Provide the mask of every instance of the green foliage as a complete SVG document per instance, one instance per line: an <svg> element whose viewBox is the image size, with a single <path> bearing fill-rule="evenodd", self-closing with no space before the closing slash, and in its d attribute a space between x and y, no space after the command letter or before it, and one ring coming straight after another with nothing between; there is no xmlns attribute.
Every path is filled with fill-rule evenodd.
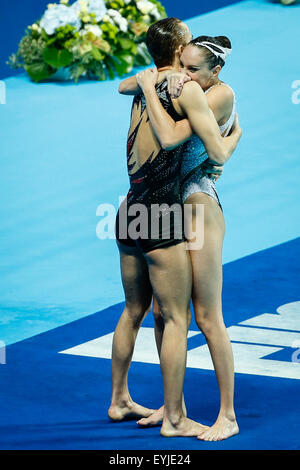
<svg viewBox="0 0 300 470"><path fill-rule="evenodd" d="M68 50L64 49L60 50L53 47L46 47L43 52L43 58L46 63L47 64L55 68L65 67L71 64L73 60L73 56Z"/></svg>
<svg viewBox="0 0 300 470"><path fill-rule="evenodd" d="M94 13L90 14L90 21L82 20L80 31L76 31L75 27L68 25L58 27L53 35L48 35L44 29L40 27L39 21L26 29L25 34L19 44L18 51L10 56L7 63L13 68L24 68L32 80L36 82L49 78L59 69L67 67L72 79L76 82L83 76L99 80L112 79L116 74L121 76L130 72L134 66L142 66L149 65L152 60L148 52L145 42L146 32L150 25L157 20L157 14L162 18L166 17L165 9L158 0L150 0L156 7L156 14L144 15L137 7L135 0L126 5L124 0L105 0L106 7L117 11L122 17L123 24L126 28L122 27L116 18L106 16L97 24Z"/></svg>
<svg viewBox="0 0 300 470"><path fill-rule="evenodd" d="M45 63L43 62L37 62L30 65L25 65L24 67L26 71L30 77L34 82L38 82L45 79L49 78L55 71Z"/></svg>

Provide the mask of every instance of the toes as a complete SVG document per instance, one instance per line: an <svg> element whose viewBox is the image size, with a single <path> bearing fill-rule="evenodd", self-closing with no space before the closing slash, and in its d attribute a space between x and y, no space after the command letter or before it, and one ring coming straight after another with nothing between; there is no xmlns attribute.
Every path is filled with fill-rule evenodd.
<svg viewBox="0 0 300 470"><path fill-rule="evenodd" d="M200 435L197 436L197 439L202 440L207 440L207 434L208 436L207 432L203 431Z"/></svg>

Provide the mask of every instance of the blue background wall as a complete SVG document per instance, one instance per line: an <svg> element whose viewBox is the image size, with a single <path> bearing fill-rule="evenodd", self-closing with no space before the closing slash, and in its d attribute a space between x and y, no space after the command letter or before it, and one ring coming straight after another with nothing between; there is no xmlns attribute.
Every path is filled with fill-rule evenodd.
<svg viewBox="0 0 300 470"><path fill-rule="evenodd" d="M19 72L12 69L5 63L12 52L16 52L18 44L24 33L25 28L39 18L43 13L48 3L51 3L51 0L1 0L0 5L0 78L4 78L13 75ZM161 0L166 9L169 16L175 16L184 19L192 17L208 11L211 11L239 1L240 0L186 0L183 7L182 0Z"/></svg>

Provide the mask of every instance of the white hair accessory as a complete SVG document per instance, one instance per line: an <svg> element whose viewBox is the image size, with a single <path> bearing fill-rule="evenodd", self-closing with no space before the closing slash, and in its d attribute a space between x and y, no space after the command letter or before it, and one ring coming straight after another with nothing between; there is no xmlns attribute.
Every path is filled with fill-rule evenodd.
<svg viewBox="0 0 300 470"><path fill-rule="evenodd" d="M232 48L227 48L217 44L206 41L202 41L204 42L195 42L194 44L198 46L202 46L205 47L211 51L216 57L220 57L221 58L225 61L226 59L230 54L232 50L230 49ZM217 51L210 46L213 46L219 49L221 51L219 52Z"/></svg>

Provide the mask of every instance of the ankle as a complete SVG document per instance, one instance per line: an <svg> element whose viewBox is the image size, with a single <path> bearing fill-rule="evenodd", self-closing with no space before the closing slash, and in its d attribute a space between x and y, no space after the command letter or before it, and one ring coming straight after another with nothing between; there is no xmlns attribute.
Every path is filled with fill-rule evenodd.
<svg viewBox="0 0 300 470"><path fill-rule="evenodd" d="M129 405L132 401L129 395L125 395L124 394L120 395L114 395L111 401L111 406L115 406L124 407Z"/></svg>
<svg viewBox="0 0 300 470"><path fill-rule="evenodd" d="M178 412L174 413L168 413L166 410L166 408L164 408L164 415L163 419L164 423L171 425L173 427L178 428L184 417L183 411Z"/></svg>
<svg viewBox="0 0 300 470"><path fill-rule="evenodd" d="M230 421L236 421L236 416L234 410L223 410L221 409L219 413L218 418L224 418Z"/></svg>

